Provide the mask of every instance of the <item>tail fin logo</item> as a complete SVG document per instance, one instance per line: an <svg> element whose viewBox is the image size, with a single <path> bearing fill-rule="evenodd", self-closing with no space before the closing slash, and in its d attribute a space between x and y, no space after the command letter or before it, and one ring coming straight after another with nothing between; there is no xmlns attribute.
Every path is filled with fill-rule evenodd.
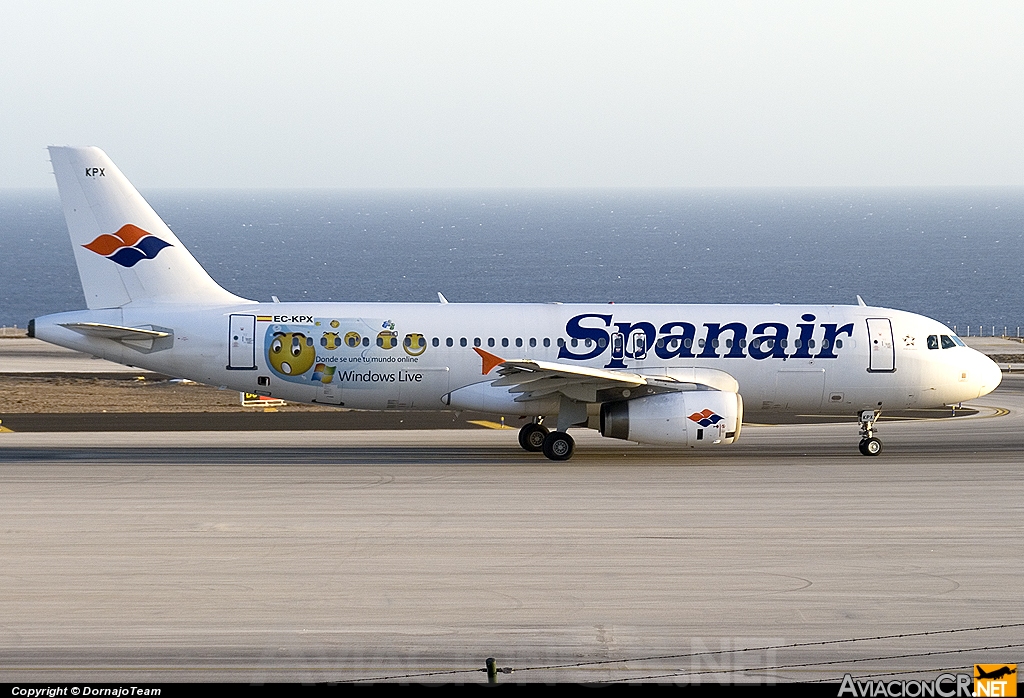
<svg viewBox="0 0 1024 698"><path fill-rule="evenodd" d="M131 267L142 260L155 258L160 251L173 245L132 224L126 224L113 234L105 234L101 235L83 247L112 261L124 267Z"/></svg>

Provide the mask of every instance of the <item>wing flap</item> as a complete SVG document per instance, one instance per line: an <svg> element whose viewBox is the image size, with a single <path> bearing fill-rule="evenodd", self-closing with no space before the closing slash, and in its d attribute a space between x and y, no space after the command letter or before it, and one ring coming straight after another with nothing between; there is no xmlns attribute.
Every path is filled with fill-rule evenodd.
<svg viewBox="0 0 1024 698"><path fill-rule="evenodd" d="M500 377L490 384L495 387L507 387L509 392L516 395L514 402L525 403L557 395L582 403L593 403L602 401L601 395L627 395L638 387L651 385L648 379L638 374L605 370L537 360L522 359L502 361L494 365ZM665 391L650 386L644 392L651 393Z"/></svg>
<svg viewBox="0 0 1024 698"><path fill-rule="evenodd" d="M489 383L494 388L507 388L517 403L527 403L560 395L575 402L590 403L613 401L643 397L664 393L700 390L720 390L725 383L724 376L736 386L735 379L724 372L693 368L679 371L679 375L671 375L667 372L649 375L528 359L507 360L478 348L473 348L482 358L482 373L485 375L496 369L499 376ZM715 377L710 374L720 374L720 379L713 381L700 379ZM702 372L710 373L705 377Z"/></svg>
<svg viewBox="0 0 1024 698"><path fill-rule="evenodd" d="M548 377L556 375L562 377L580 379L595 379L608 382L617 386L638 386L647 384L647 379L643 376L632 373L613 371L581 366L573 366L560 363L535 360L512 360L501 363L497 370L502 377L520 373L535 374L542 374L538 377Z"/></svg>

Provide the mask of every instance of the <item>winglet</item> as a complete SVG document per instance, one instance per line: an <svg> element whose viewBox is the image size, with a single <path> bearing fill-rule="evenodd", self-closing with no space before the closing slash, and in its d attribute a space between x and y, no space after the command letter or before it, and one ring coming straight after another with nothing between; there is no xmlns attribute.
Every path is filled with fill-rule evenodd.
<svg viewBox="0 0 1024 698"><path fill-rule="evenodd" d="M857 295L856 298L859 306L866 306L866 304L863 300L860 295Z"/></svg>
<svg viewBox="0 0 1024 698"><path fill-rule="evenodd" d="M438 298L440 303L443 304L448 304L449 302L445 296L440 292L437 292Z"/></svg>
<svg viewBox="0 0 1024 698"><path fill-rule="evenodd" d="M482 375L486 375L497 366L505 362L505 359L499 357L483 350L477 347L474 347L474 351L482 358Z"/></svg>

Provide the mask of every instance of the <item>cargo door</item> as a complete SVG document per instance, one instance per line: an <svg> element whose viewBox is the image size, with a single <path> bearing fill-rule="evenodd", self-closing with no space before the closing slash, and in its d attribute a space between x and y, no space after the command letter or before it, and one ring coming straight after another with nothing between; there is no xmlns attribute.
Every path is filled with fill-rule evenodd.
<svg viewBox="0 0 1024 698"><path fill-rule="evenodd" d="M870 318L866 320L869 337L869 372L895 372L895 352L891 322L888 318Z"/></svg>
<svg viewBox="0 0 1024 698"><path fill-rule="evenodd" d="M812 414L816 414L820 410L824 394L825 378L825 369L807 369L780 369L776 376L775 396L773 402L774 408L782 410L805 411Z"/></svg>
<svg viewBox="0 0 1024 698"><path fill-rule="evenodd" d="M256 370L255 351L256 316L250 315L232 314L229 318L228 359L227 368L233 370Z"/></svg>

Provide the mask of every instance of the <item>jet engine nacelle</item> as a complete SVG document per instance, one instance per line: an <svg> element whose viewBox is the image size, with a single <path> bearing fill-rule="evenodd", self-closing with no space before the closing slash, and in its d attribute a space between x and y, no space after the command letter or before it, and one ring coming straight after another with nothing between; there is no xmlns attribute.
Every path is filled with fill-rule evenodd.
<svg viewBox="0 0 1024 698"><path fill-rule="evenodd" d="M698 447L732 443L738 439L741 428L743 408L741 396L736 392L700 390L663 394L602 405L600 420L602 436L633 441L644 444Z"/></svg>

